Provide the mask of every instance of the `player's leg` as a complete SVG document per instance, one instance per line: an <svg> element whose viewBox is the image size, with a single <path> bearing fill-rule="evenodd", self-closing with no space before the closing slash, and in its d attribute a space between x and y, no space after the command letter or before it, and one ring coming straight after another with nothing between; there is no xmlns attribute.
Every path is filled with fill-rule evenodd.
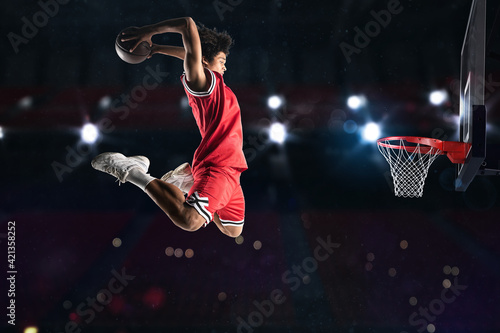
<svg viewBox="0 0 500 333"><path fill-rule="evenodd" d="M237 237L242 233L243 229L243 225L235 226L237 225L223 225L217 213L216 213L213 220L216 225L221 232L230 237L236 238Z"/></svg>
<svg viewBox="0 0 500 333"><path fill-rule="evenodd" d="M194 182L188 194L186 202L195 208L201 216L205 217L207 224L213 221L222 233L231 237L236 237L241 234L244 216L244 200L239 181L239 177L240 173L228 167L206 167L208 168L198 169L194 177Z"/></svg>
<svg viewBox="0 0 500 333"><path fill-rule="evenodd" d="M217 226L221 232L231 237L237 237L241 234L243 230L245 211L245 202L243 192L241 186L238 182L238 185L234 189L230 199L225 206L216 213L214 217L214 222Z"/></svg>
<svg viewBox="0 0 500 333"><path fill-rule="evenodd" d="M143 156L126 157L119 153L103 153L94 158L91 164L96 169L116 177L121 183L130 182L137 186L146 192L155 202L170 218L177 226L185 230L194 231L198 229L205 223L205 219L192 207L186 204L184 196L181 190L172 184L168 184L147 174L149 166L149 160Z"/></svg>
<svg viewBox="0 0 500 333"><path fill-rule="evenodd" d="M205 219L191 206L187 204L183 192L177 187L158 179L155 179L146 186L145 191L150 197L165 213L172 221L176 225L182 229L188 231L196 231L205 223Z"/></svg>

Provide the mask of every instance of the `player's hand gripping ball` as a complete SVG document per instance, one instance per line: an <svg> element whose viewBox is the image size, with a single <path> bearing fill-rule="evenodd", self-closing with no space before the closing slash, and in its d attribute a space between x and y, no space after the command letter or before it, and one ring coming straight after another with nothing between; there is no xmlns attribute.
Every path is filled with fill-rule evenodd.
<svg viewBox="0 0 500 333"><path fill-rule="evenodd" d="M133 52L130 52L130 49L134 46L138 39L133 39L125 41L121 40L129 33L133 33L139 28L135 27L129 27L124 29L120 32L116 38L115 45L115 49L119 57L124 61L130 64L137 64L142 62L147 59L150 54L151 50L149 43L145 41L141 42L134 50Z"/></svg>

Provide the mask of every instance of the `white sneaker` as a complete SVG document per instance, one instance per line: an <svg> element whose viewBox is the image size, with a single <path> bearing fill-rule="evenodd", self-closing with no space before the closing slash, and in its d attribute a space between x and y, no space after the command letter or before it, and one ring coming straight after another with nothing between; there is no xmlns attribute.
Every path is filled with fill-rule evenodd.
<svg viewBox="0 0 500 333"><path fill-rule="evenodd" d="M144 156L135 156L127 157L120 153L107 152L109 153L103 153L97 156L92 160L91 164L94 169L107 173L115 177L123 184L126 180L130 170L135 168L139 168L145 173L147 173L150 163L149 159Z"/></svg>
<svg viewBox="0 0 500 333"><path fill-rule="evenodd" d="M161 180L176 186L185 194L187 194L192 186L194 181L189 163L183 163L174 170L171 170L161 177Z"/></svg>

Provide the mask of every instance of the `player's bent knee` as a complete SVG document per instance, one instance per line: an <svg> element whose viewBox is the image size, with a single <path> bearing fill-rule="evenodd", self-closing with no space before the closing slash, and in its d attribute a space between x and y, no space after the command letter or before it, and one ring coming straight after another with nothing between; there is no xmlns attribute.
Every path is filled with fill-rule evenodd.
<svg viewBox="0 0 500 333"><path fill-rule="evenodd" d="M176 225L177 225L182 229L186 231L190 231L191 232L196 231L202 227L204 223L204 220L190 219L183 219L185 218L174 221Z"/></svg>
<svg viewBox="0 0 500 333"><path fill-rule="evenodd" d="M203 225L203 221L202 223L190 223L188 224L186 229L185 230L192 232L199 230L202 226Z"/></svg>
<svg viewBox="0 0 500 333"><path fill-rule="evenodd" d="M205 222L205 220L194 208L190 207L184 212L184 213L182 217L182 228L187 231L195 231L201 228Z"/></svg>
<svg viewBox="0 0 500 333"><path fill-rule="evenodd" d="M191 218L186 219L184 225L185 223L185 228L183 228L187 231L196 231L202 227L205 222L204 218L200 219L195 217L191 217Z"/></svg>
<svg viewBox="0 0 500 333"><path fill-rule="evenodd" d="M226 234L227 235L230 237L235 238L241 235L243 228L243 227L225 226Z"/></svg>

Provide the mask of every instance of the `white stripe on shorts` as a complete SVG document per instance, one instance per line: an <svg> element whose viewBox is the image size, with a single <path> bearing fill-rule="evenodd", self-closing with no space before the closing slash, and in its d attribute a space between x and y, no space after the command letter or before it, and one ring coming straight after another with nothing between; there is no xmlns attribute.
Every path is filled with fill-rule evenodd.
<svg viewBox="0 0 500 333"><path fill-rule="evenodd" d="M244 222L244 220L239 221L235 221L225 220L219 218L221 222L221 224L225 226L228 225L239 226L243 226Z"/></svg>
<svg viewBox="0 0 500 333"><path fill-rule="evenodd" d="M191 196L187 198L186 203L187 203L196 209L201 216L205 218L206 222L205 225L206 225L211 222L212 218L211 214L206 207L210 204L209 203L208 197L200 197L197 191L195 191Z"/></svg>

